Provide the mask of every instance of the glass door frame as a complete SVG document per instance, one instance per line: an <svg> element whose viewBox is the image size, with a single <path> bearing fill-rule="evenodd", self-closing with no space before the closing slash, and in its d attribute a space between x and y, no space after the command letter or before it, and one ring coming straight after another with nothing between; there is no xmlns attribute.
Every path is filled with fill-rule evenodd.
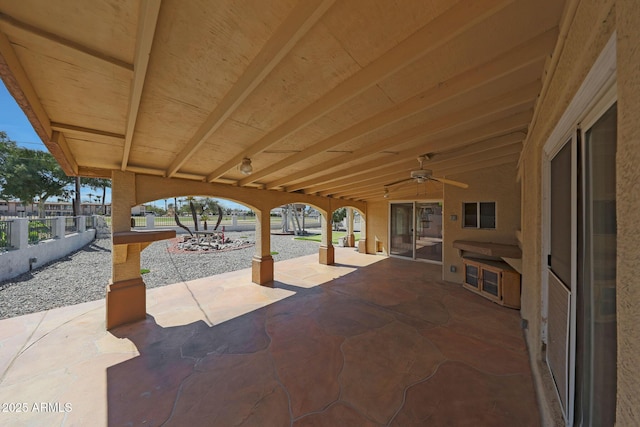
<svg viewBox="0 0 640 427"><path fill-rule="evenodd" d="M578 211L581 207L578 203L578 151L582 148L577 136L578 132L582 135L583 130L588 123L602 114L604 105L615 102L616 94L615 86L616 78L616 34L614 33L609 40L576 94L548 138L543 148L542 159L542 242L539 261L541 277L541 324L540 337L543 343L548 344L549 286L547 256L550 252L550 201L551 181L550 164L552 159L567 143L571 145L572 169L571 238L571 272L569 322L569 334L567 369L568 373L567 384L567 402L562 411L566 425L573 426L576 421L576 374L577 298L578 262Z"/></svg>
<svg viewBox="0 0 640 427"><path fill-rule="evenodd" d="M443 209L442 210L444 213L444 201L441 199L425 199L417 200L396 200L389 202L388 213L388 230L389 256L391 257L403 259L409 259L415 261L438 265L443 265L444 250L441 257L440 261L438 261L416 257L417 235L417 209L419 204L430 203L437 203L441 205ZM392 204L412 204L413 208L412 217L412 256L408 257L391 253L392 245ZM440 242L444 246L444 235L445 231L443 220L442 225L442 238L438 239L434 238L428 238L431 240Z"/></svg>

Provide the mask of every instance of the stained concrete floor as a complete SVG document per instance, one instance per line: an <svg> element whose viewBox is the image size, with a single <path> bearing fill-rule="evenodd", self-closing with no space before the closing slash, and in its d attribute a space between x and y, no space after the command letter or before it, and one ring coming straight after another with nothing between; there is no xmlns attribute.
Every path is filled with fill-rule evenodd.
<svg viewBox="0 0 640 427"><path fill-rule="evenodd" d="M0 321L0 425L225 426L540 426L526 348L519 326L519 311L503 308L465 290L460 286L440 281L440 266L355 253L352 249L336 248L336 266L320 266L315 255L276 263L274 288L252 285L248 269L148 290L148 320L105 332L103 300Z"/></svg>

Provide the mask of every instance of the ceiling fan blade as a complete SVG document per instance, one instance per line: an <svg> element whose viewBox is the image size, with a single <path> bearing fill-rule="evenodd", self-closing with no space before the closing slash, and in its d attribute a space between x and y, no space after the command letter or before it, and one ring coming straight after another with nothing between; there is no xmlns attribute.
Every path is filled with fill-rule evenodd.
<svg viewBox="0 0 640 427"><path fill-rule="evenodd" d="M465 189L469 187L468 184L456 181L443 178L439 177L431 177L431 179L440 182L444 184L452 185L460 188L464 188Z"/></svg>
<svg viewBox="0 0 640 427"><path fill-rule="evenodd" d="M397 181L387 184L386 184L383 186L388 188L396 185L401 183L413 180L413 178L409 178L405 179Z"/></svg>

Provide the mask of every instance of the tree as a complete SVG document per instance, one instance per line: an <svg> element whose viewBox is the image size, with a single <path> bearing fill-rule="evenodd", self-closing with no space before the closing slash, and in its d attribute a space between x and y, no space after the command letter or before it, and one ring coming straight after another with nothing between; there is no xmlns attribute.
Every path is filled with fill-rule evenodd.
<svg viewBox="0 0 640 427"><path fill-rule="evenodd" d="M55 196L64 198L69 197L70 193L68 186L73 182L73 178L67 176L50 153L17 146L15 142L10 140L5 132L0 132L0 197L7 199L18 199L25 203L32 203L37 199L38 204L39 216L44 218L44 203L51 197Z"/></svg>
<svg viewBox="0 0 640 427"><path fill-rule="evenodd" d="M343 221L347 214L347 212L346 208L340 208L336 210L335 210L332 215L332 221L334 228L335 231L339 230L338 229L338 224L342 221Z"/></svg>
<svg viewBox="0 0 640 427"><path fill-rule="evenodd" d="M102 194L101 201L102 207L101 211L103 215L105 212L105 206L106 188L111 188L111 180L103 178L83 178L82 181L84 184L95 190L102 189Z"/></svg>

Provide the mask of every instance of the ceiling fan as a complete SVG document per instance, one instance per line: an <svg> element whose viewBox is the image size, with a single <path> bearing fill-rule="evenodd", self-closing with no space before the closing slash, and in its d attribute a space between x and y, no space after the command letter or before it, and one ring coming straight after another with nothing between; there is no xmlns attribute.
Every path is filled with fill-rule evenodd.
<svg viewBox="0 0 640 427"><path fill-rule="evenodd" d="M423 183L429 180L440 182L444 184L451 185L462 188L468 188L468 184L439 177L432 176L432 170L424 169L423 166L424 161L429 159L429 155L422 155L417 157L420 167L419 169L410 171L410 178L407 178L384 185L385 191L385 198L388 194L389 188L405 182L414 181L419 184Z"/></svg>

